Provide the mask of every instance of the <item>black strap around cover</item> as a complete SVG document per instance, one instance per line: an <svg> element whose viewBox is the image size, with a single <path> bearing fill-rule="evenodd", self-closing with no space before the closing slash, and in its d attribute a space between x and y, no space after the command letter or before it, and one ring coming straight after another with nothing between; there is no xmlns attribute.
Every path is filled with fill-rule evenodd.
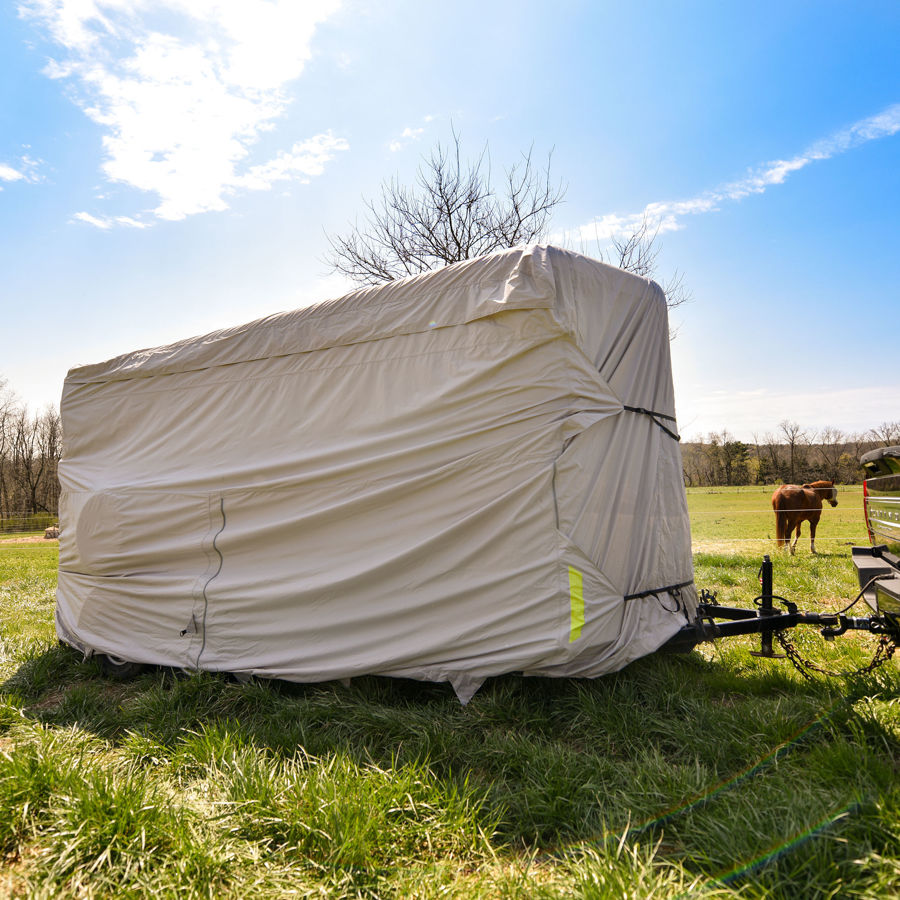
<svg viewBox="0 0 900 900"><path fill-rule="evenodd" d="M667 435L680 442L680 436L658 420L661 418L669 420L675 423L676 419L672 416L643 408L630 406L622 404L624 410L649 416Z"/></svg>
<svg viewBox="0 0 900 900"><path fill-rule="evenodd" d="M659 588L647 590L631 594L624 595L624 601L639 599L657 595L663 593L667 593L675 591L693 584L692 580Z"/></svg>

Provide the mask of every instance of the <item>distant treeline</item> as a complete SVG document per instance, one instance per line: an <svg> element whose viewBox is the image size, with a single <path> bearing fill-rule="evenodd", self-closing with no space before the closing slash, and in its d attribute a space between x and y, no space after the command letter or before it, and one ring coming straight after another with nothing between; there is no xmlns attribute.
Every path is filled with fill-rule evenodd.
<svg viewBox="0 0 900 900"><path fill-rule="evenodd" d="M0 379L0 525L3 530L22 530L33 525L36 520L56 515L58 510L59 488L57 469L62 450L59 412L50 407L39 413L33 413L10 393Z"/></svg>
<svg viewBox="0 0 900 900"><path fill-rule="evenodd" d="M858 461L862 455L876 448L900 444L900 422L886 422L865 432L849 434L835 428L827 427L818 432L802 428L795 422L783 421L776 435L769 433L748 443L736 440L726 430L681 443L685 485L709 486L790 483L800 484L819 479L827 479L839 483L852 484L861 482L865 474Z"/></svg>

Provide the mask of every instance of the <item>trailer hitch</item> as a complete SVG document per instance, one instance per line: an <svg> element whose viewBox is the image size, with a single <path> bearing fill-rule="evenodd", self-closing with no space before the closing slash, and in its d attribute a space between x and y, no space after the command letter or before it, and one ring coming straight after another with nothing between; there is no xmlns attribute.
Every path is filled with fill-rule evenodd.
<svg viewBox="0 0 900 900"><path fill-rule="evenodd" d="M760 634L760 650L750 651L753 656L772 659L787 658L803 673L810 669L829 674L850 674L827 672L802 657L786 636L787 631L799 625L817 626L824 639L830 641L850 631L863 631L882 636L874 660L859 672L868 671L891 657L900 640L900 614L879 610L874 615L859 617L845 615L862 596L838 613L801 612L796 604L774 593L772 559L765 554L759 574L761 593L754 599L755 609L719 605L714 593L702 589L695 620L681 628L661 649L665 651L686 653L702 642L737 635ZM774 641L779 643L785 653L775 652ZM783 608L775 606L776 600Z"/></svg>
<svg viewBox="0 0 900 900"><path fill-rule="evenodd" d="M825 639L825 640L832 641L837 637L845 633L849 630L850 626L846 620L846 617L838 617L839 621L838 624L833 626L827 625L820 630L820 632Z"/></svg>
<svg viewBox="0 0 900 900"><path fill-rule="evenodd" d="M780 614L780 611L774 609L773 578L773 566L769 556L765 554L759 575L761 583L761 594L759 598L760 602L758 606L760 619L765 619ZM750 651L752 655L765 658L785 658L786 654L775 653L772 645L774 629L769 628L761 631L761 646L759 651ZM796 614L796 607L792 604L788 604L788 614Z"/></svg>

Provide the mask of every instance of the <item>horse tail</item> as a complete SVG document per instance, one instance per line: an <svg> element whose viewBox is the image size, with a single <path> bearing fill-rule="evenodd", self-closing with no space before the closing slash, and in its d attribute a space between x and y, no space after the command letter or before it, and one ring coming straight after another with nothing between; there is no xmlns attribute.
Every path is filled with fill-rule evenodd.
<svg viewBox="0 0 900 900"><path fill-rule="evenodd" d="M789 538L789 534L787 529L788 521L787 511L780 508L775 498L773 498L773 508L775 512L776 524L776 543L780 546L784 544Z"/></svg>

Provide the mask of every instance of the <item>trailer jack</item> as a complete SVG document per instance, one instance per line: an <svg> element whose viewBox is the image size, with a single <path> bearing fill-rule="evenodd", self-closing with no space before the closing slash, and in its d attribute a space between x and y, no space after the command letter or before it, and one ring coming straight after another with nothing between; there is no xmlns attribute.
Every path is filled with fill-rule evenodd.
<svg viewBox="0 0 900 900"><path fill-rule="evenodd" d="M695 620L681 628L661 649L668 652L688 653L699 643L737 635L760 634L760 650L750 651L754 656L773 659L788 657L801 672L811 669L828 674L851 674L827 672L800 656L785 633L800 624L816 626L827 641L851 631L864 631L881 637L873 662L853 675L869 671L891 657L900 640L900 612L877 609L870 616L856 617L845 614L863 595L863 590L850 605L838 613L801 612L795 603L775 594L773 588L773 565L770 557L765 554L760 570L761 592L754 600L755 609L719 605L714 593L702 589ZM773 643L776 639L785 653L776 652Z"/></svg>

